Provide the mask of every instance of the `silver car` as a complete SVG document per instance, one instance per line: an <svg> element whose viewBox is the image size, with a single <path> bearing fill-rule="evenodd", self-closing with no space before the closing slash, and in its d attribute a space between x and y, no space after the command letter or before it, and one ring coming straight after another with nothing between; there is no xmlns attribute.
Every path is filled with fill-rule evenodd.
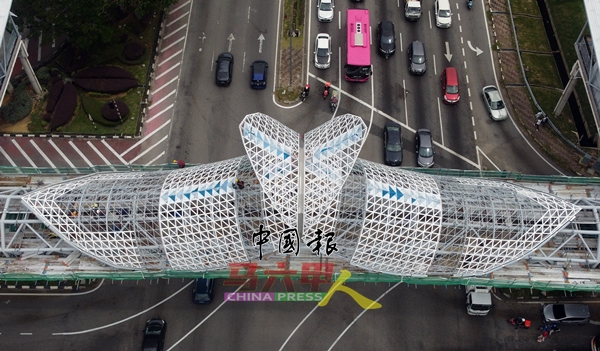
<svg viewBox="0 0 600 351"><path fill-rule="evenodd" d="M417 163L420 167L431 168L434 164L434 155L433 142L431 132L427 129L419 129L415 135L415 146L417 157Z"/></svg>
<svg viewBox="0 0 600 351"><path fill-rule="evenodd" d="M318 21L323 22L331 22L333 21L334 13L334 1L332 0L318 0L317 7L317 11Z"/></svg>
<svg viewBox="0 0 600 351"><path fill-rule="evenodd" d="M314 60L316 68L323 69L329 68L331 63L331 39L329 35L325 33L321 33L317 35L315 41Z"/></svg>
<svg viewBox="0 0 600 351"><path fill-rule="evenodd" d="M590 318L590 312L588 306L583 304L547 304L543 306L542 311L544 323L552 323L575 324L585 324L589 322Z"/></svg>
<svg viewBox="0 0 600 351"><path fill-rule="evenodd" d="M482 90L483 99L485 103L491 118L496 121L504 120L508 117L508 113L505 105L502 99L498 90L495 86L489 85L491 86L485 86Z"/></svg>

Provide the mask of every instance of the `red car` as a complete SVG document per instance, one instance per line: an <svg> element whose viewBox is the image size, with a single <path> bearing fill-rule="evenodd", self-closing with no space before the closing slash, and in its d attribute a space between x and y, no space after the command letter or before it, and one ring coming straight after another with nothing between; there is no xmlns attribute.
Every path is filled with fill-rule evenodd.
<svg viewBox="0 0 600 351"><path fill-rule="evenodd" d="M441 82L443 93L443 97L444 103L451 104L457 103L460 99L458 76L456 68L452 67L446 67L442 73Z"/></svg>

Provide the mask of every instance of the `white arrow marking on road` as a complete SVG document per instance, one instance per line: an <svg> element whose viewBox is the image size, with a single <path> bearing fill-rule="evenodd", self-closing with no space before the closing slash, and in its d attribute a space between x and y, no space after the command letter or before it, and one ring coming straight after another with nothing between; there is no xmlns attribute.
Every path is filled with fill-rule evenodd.
<svg viewBox="0 0 600 351"><path fill-rule="evenodd" d="M262 33L261 33L259 37L258 36L259 44L259 53L262 53L262 48L263 42L265 39L265 38Z"/></svg>
<svg viewBox="0 0 600 351"><path fill-rule="evenodd" d="M483 53L483 51L477 47L473 48L473 46L472 46L470 41L467 41L468 45L471 50L476 52L476 56L478 56Z"/></svg>
<svg viewBox="0 0 600 351"><path fill-rule="evenodd" d="M202 41L202 44L206 38L205 34L206 33L202 32L203 36L201 37Z"/></svg>
<svg viewBox="0 0 600 351"><path fill-rule="evenodd" d="M234 39L232 32L227 39L229 41L228 52L231 52L232 47L232 43L235 38Z"/></svg>
<svg viewBox="0 0 600 351"><path fill-rule="evenodd" d="M452 56L452 54L450 54L449 43L447 42L445 42L446 52L447 53L443 55L447 58L447 59L450 63Z"/></svg>

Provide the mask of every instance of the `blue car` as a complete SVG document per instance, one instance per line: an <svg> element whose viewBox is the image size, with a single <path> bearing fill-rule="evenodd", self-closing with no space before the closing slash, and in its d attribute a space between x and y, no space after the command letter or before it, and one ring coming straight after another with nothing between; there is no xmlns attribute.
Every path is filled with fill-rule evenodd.
<svg viewBox="0 0 600 351"><path fill-rule="evenodd" d="M261 60L257 60L252 63L251 68L251 80L250 84L252 89L265 89L267 84L267 80L268 64L266 61Z"/></svg>

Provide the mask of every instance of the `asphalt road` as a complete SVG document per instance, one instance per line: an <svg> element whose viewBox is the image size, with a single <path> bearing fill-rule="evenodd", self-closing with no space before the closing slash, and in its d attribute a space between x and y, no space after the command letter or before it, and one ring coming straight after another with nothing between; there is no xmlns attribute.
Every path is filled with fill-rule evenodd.
<svg viewBox="0 0 600 351"><path fill-rule="evenodd" d="M525 139L511 119L495 123L488 116L481 98L481 88L486 85L497 85L494 70L495 60L490 44L483 4L475 4L473 11L468 11L462 2L453 3L453 25L448 29L436 28L433 5L424 4L422 19L416 22L407 22L397 1L383 1L371 3L336 2L334 22L322 24L316 20L316 1L307 2L306 63L312 93L305 103L287 107L276 104L273 99L274 77L278 59L276 41L281 15L278 8L280 2L251 0L241 1L194 1L192 8L175 113L166 159L184 159L191 163L210 163L242 155L244 151L237 125L247 113L261 112L271 116L300 133L307 132L333 117L326 103L319 97L322 82L329 81L343 92L335 115L350 113L362 116L372 129L359 157L377 162L383 162L382 128L389 119L402 123L405 154L403 166L414 167L414 130L421 128L431 129L436 145L436 167L459 169L491 169L515 171L530 174L558 174L557 170L541 157ZM375 42L377 22L388 19L395 23L397 35L397 53L388 60L377 55L377 45L372 45L373 77L368 83L349 83L343 79L345 11L349 7L366 7L370 9L372 37ZM458 69L462 100L455 106L442 104L440 78L442 69L451 65ZM233 83L227 89L214 85L214 61L220 52L228 51L230 47L235 59ZM428 61L428 72L422 76L413 76L408 73L407 47L414 39L425 43ZM332 66L325 70L315 69L313 61L314 38L319 31L332 35ZM249 67L252 60L263 59L270 63L268 88L263 91L251 90L249 86ZM261 34L266 38L261 45L258 39Z"/></svg>
<svg viewBox="0 0 600 351"><path fill-rule="evenodd" d="M516 330L506 322L507 318L521 315L532 320L535 327L540 325L540 304L493 299L496 305L490 314L484 317L467 316L464 304L464 289L460 287L427 286L351 283L345 284L370 299L377 299L382 305L382 309L365 311L344 293L336 292L326 307L317 307L315 302L223 302L223 292L234 291L235 287L223 286L223 280L217 280L215 301L210 305L193 305L192 300L192 287L189 280L112 282L106 281L96 291L83 295L55 296L12 296L0 295L2 310L0 317L0 343L5 351L36 350L60 351L71 350L137 350L141 348L142 330L147 319L157 317L165 319L168 325L165 350L349 350L567 350L571 351L588 350L591 338L598 333L598 326L590 324L583 326L561 326L562 332L551 336L542 345L536 341L539 330ZM276 283L271 291L278 292L286 291L282 284ZM592 304L592 317L598 319L598 305ZM296 291L307 291L307 287L295 282ZM325 291L329 285L323 285L320 291Z"/></svg>

